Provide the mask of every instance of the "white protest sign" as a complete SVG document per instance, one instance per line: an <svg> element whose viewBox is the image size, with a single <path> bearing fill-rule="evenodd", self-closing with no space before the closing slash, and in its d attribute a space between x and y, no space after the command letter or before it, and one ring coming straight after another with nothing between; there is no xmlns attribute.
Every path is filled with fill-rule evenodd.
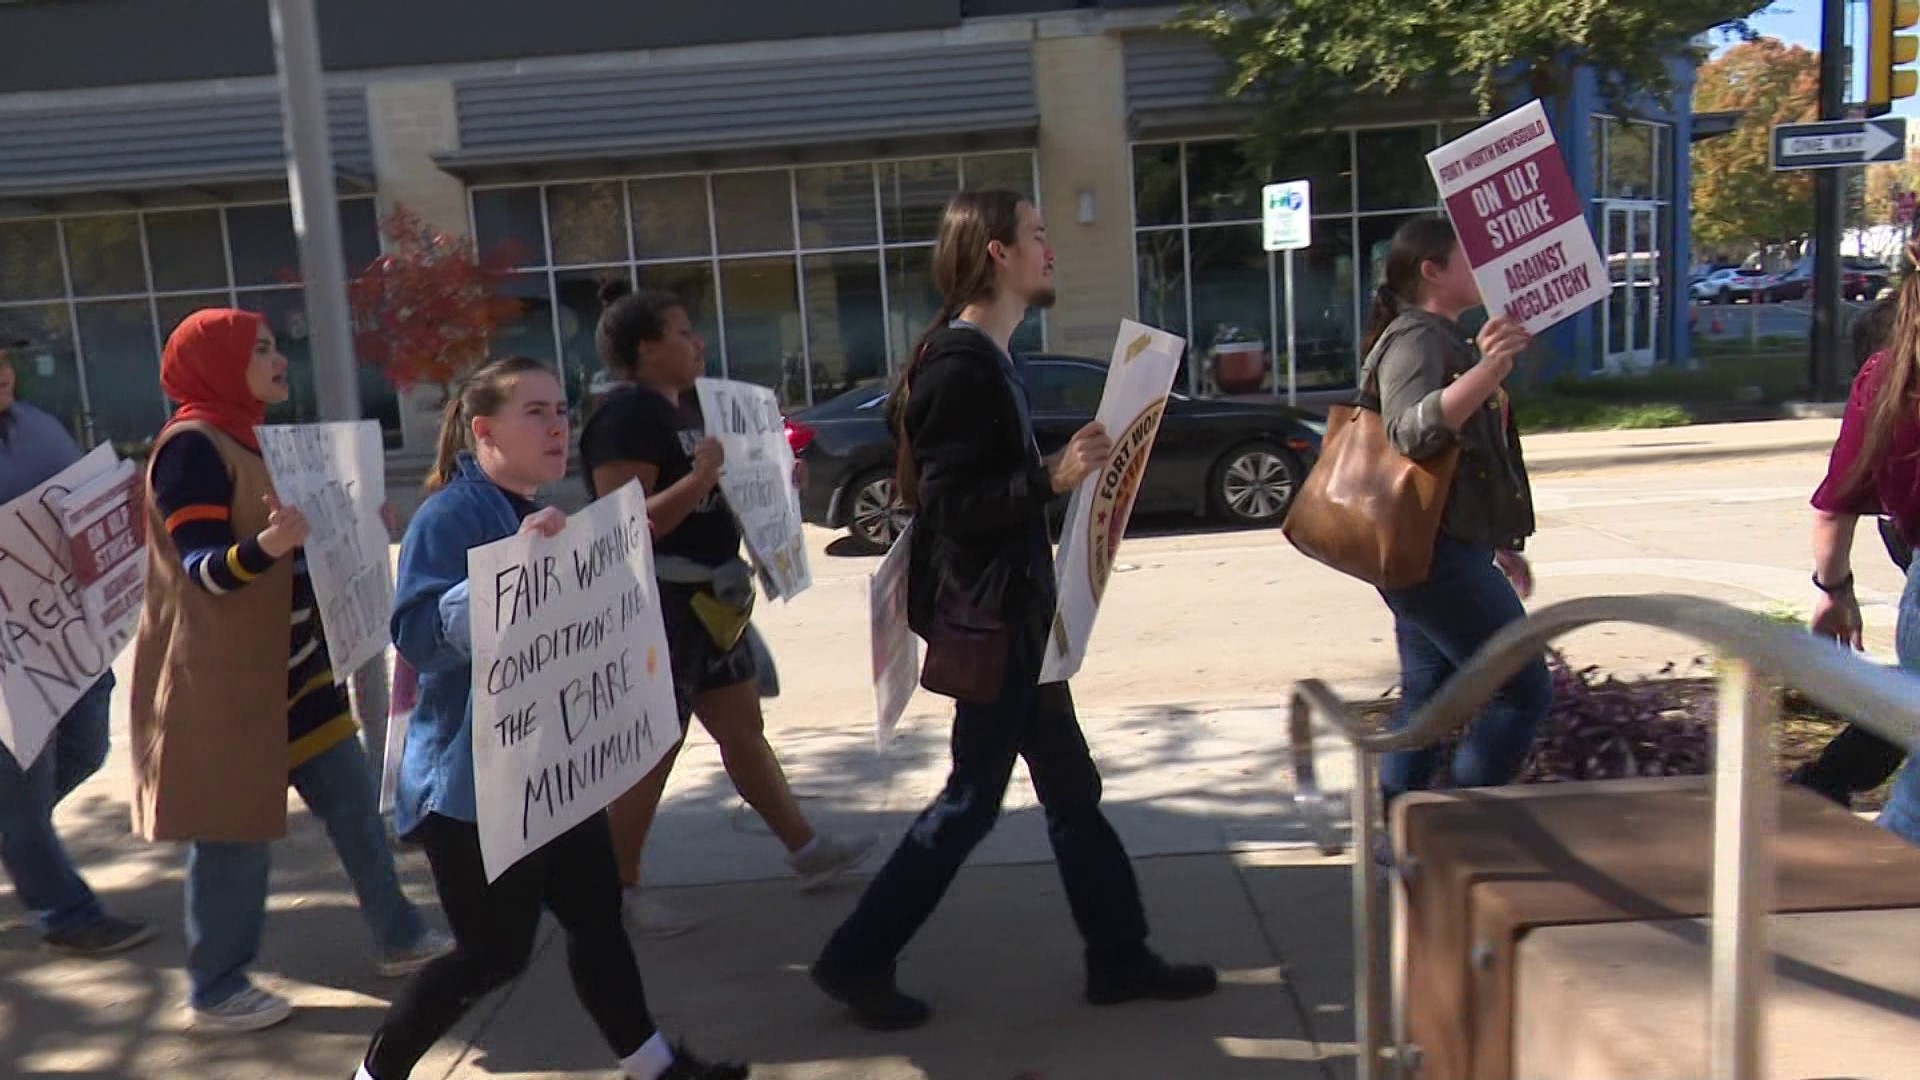
<svg viewBox="0 0 1920 1080"><path fill-rule="evenodd" d="M1077 673L1084 661L1093 625L1151 453L1185 344L1183 339L1130 320L1122 322L1097 416L1113 440L1113 453L1105 467L1078 487L1069 505L1058 560L1059 603L1043 666L1042 683L1063 682Z"/></svg>
<svg viewBox="0 0 1920 1080"><path fill-rule="evenodd" d="M511 865L597 813L647 775L680 737L666 636L660 612L644 492L632 481L573 516L560 536L518 535L468 552L473 660L472 737L482 855L488 881L496 880Z"/></svg>
<svg viewBox="0 0 1920 1080"><path fill-rule="evenodd" d="M96 637L107 638L112 627L137 617L143 602L146 572L144 478L131 460L121 460L112 468L95 476L60 500L62 531L70 549L72 574L80 592L82 608Z"/></svg>
<svg viewBox="0 0 1920 1080"><path fill-rule="evenodd" d="M906 708L917 688L920 668L920 646L908 623L908 581L912 524L902 531L870 581L870 626L873 676L876 700L876 746L882 751L889 745Z"/></svg>
<svg viewBox="0 0 1920 1080"><path fill-rule="evenodd" d="M384 654L390 642L392 584L388 533L380 510L386 499L383 443L377 420L355 422L265 426L256 429L277 496L283 504L301 509L312 529L304 549L336 683L344 684L352 674Z"/></svg>
<svg viewBox="0 0 1920 1080"><path fill-rule="evenodd" d="M701 378L696 387L707 434L721 441L726 457L719 486L741 527L748 550L766 578L773 598L790 600L812 584L797 491L794 486L795 458L787 438L777 395L772 389L738 381Z"/></svg>
<svg viewBox="0 0 1920 1080"><path fill-rule="evenodd" d="M1612 287L1607 265L1597 250L1580 196L1576 191L1541 102L1534 101L1428 154L1427 160L1490 314L1507 316L1535 334L1607 297Z"/></svg>
<svg viewBox="0 0 1920 1080"><path fill-rule="evenodd" d="M62 717L106 672L136 631L141 610L137 605L100 630L88 624L59 512L65 496L116 469L117 458L110 444L103 444L57 476L0 508L0 739L23 768L32 764Z"/></svg>

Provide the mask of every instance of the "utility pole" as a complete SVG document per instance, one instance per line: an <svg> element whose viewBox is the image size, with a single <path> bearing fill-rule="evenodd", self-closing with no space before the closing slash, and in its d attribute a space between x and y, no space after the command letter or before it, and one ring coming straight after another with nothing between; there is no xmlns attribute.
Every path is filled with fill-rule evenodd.
<svg viewBox="0 0 1920 1080"><path fill-rule="evenodd" d="M314 0L270 0L270 16L282 104L293 222L298 240L319 413L324 421L358 421L362 418L336 188ZM352 689L376 783L384 760L389 702L388 674L384 657L353 674Z"/></svg>
<svg viewBox="0 0 1920 1080"><path fill-rule="evenodd" d="M1838 393L1837 362L1842 349L1841 304L1842 285L1840 247L1845 205L1844 169L1818 169L1815 178L1815 249L1809 379L1809 389L1813 401L1834 401ZM1824 0L1820 58L1820 119L1844 120L1849 75L1846 47L1846 0Z"/></svg>

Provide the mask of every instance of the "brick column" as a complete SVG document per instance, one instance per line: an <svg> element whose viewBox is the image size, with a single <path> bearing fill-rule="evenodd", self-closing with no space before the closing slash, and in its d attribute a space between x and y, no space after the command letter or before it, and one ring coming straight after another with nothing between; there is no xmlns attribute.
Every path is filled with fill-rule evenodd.
<svg viewBox="0 0 1920 1080"><path fill-rule="evenodd" d="M1131 201L1131 171L1122 43L1116 35L1041 37L1034 42L1033 55L1041 120L1038 146L1041 199L1057 258L1056 268L1060 299L1049 320L1050 349L1104 359L1111 355L1119 320L1137 315ZM1094 222L1081 224L1082 194L1092 193Z"/></svg>
<svg viewBox="0 0 1920 1080"><path fill-rule="evenodd" d="M400 205L412 210L431 229L463 235L470 231L465 183L438 167L432 155L458 149L458 119L452 82L442 79L370 84L367 94L379 212L384 216ZM440 393L436 388L423 388L401 395L401 414L404 445L409 453L432 453L438 433Z"/></svg>

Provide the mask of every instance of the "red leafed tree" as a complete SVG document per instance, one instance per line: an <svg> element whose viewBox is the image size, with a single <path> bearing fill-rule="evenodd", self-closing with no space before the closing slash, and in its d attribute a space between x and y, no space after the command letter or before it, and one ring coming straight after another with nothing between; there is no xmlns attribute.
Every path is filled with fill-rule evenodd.
<svg viewBox="0 0 1920 1080"><path fill-rule="evenodd" d="M485 358L493 335L520 318L520 304L499 288L515 262L513 252L503 249L480 255L472 240L430 230L411 210L398 206L381 223L387 251L357 275L348 287L355 321L355 349L362 363L377 368L397 390L424 384L446 386Z"/></svg>

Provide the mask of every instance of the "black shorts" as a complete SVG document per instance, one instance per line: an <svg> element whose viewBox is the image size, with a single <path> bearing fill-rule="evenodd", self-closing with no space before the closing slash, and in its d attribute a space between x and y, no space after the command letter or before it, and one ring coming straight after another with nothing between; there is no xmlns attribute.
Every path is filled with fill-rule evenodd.
<svg viewBox="0 0 1920 1080"><path fill-rule="evenodd" d="M721 650L691 607L692 597L705 590L699 586L663 582L659 582L663 620L668 642L677 709L683 729L689 724L696 698L706 693L756 681L759 673L754 653L745 634L731 649Z"/></svg>

